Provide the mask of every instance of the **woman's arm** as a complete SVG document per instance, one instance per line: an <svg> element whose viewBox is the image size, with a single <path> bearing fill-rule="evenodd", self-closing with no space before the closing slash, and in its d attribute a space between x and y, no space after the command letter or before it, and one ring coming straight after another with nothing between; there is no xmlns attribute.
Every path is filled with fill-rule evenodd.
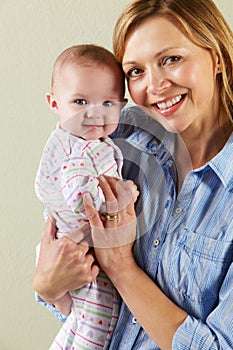
<svg viewBox="0 0 233 350"><path fill-rule="evenodd" d="M75 243L75 241L67 237L56 239L56 231L55 220L48 219L46 226L44 235L41 242L39 258L33 280L33 287L43 300L44 300L51 304L55 304L57 300L64 296L69 290L74 290L82 287L95 279L99 272L99 268L95 263L95 257L89 250L89 246L82 240L86 234L83 232L82 227L73 232L73 236L79 237L79 238L82 243Z"/></svg>
<svg viewBox="0 0 233 350"><path fill-rule="evenodd" d="M130 264L125 262L124 267L118 263L120 262L115 260L112 264L118 264L119 272L108 269L106 272L110 278L128 307L149 336L162 349L172 349L172 343L175 332L184 321L187 316L187 314L168 299L155 284L134 262Z"/></svg>
<svg viewBox="0 0 233 350"><path fill-rule="evenodd" d="M117 203L119 211L110 213L110 215L118 215L118 221L102 221L93 206L89 195L84 195L84 203L92 228L93 242L98 241L98 248L95 248L96 256L100 265L110 278L130 310L147 333L158 345L162 349L171 349L174 335L178 328L184 321L188 315L165 296L164 294L148 276L139 268L134 259L132 251L133 243L133 236L135 239L135 233L136 219L134 209L133 200L129 201L127 206L122 210L122 204L119 205L119 193L124 202L127 197L129 200L129 192L121 188L120 193L117 189L118 179L100 177L100 183L107 202L111 202L111 207L114 207L113 202ZM124 245L119 241L114 240L114 244L109 244L108 248L101 248L101 239L106 247L106 241L112 242L112 235L118 232L123 241ZM123 231L125 237L121 236Z"/></svg>

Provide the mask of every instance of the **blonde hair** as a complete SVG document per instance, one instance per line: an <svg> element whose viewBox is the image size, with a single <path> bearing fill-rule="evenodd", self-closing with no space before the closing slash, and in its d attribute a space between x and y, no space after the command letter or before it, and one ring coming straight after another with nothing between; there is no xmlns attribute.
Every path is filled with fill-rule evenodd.
<svg viewBox="0 0 233 350"><path fill-rule="evenodd" d="M158 15L167 17L170 20L179 25L180 30L193 42L197 45L207 49L212 49L217 53L221 67L222 74L219 74L219 80L220 96L223 106L232 123L233 121L233 33L223 16L212 0L134 0L128 5L119 17L114 30L113 39L113 47L116 58L119 63L122 63L126 38L130 31L134 31L138 25L148 17Z"/></svg>
<svg viewBox="0 0 233 350"><path fill-rule="evenodd" d="M124 97L125 89L125 80L124 73L121 66L117 61L113 53L103 47L92 44L82 44L73 46L66 49L58 56L54 64L53 69L51 83L51 88L53 92L56 80L63 68L69 65L75 64L96 63L110 67L112 67L119 71L119 79L122 86L122 97Z"/></svg>

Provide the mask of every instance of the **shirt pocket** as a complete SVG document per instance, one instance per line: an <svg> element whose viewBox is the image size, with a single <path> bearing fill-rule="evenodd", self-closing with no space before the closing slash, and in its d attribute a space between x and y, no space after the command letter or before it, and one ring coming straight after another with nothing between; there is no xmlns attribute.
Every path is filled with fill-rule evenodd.
<svg viewBox="0 0 233 350"><path fill-rule="evenodd" d="M171 258L170 271L170 276L172 287L176 289L177 292L182 293L184 297L188 298L190 302L201 304L211 300L213 301L218 299L219 295L219 291L226 273L232 260L233 250L233 243L228 241L220 241L212 239L203 235L198 234L187 229L186 228L179 237Z"/></svg>

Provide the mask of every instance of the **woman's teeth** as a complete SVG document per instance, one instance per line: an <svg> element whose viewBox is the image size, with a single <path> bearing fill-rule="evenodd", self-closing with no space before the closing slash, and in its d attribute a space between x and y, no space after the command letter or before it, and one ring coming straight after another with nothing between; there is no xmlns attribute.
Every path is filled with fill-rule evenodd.
<svg viewBox="0 0 233 350"><path fill-rule="evenodd" d="M177 97L173 98L172 99L165 102L155 104L157 105L157 106L160 110L164 110L169 108L176 104L176 103L180 102L181 98L182 100L182 95L178 95L180 96L175 96Z"/></svg>

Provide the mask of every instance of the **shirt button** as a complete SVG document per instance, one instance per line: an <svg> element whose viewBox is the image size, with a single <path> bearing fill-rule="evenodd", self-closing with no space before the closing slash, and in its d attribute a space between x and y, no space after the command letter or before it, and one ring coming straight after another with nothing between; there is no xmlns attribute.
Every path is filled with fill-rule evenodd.
<svg viewBox="0 0 233 350"><path fill-rule="evenodd" d="M154 242L154 246L157 247L160 243L159 239L155 239Z"/></svg>
<svg viewBox="0 0 233 350"><path fill-rule="evenodd" d="M137 321L136 317L133 317L132 319L132 323L135 324L137 323Z"/></svg>
<svg viewBox="0 0 233 350"><path fill-rule="evenodd" d="M176 208L175 211L176 214L180 214L182 211L182 209L180 208Z"/></svg>

